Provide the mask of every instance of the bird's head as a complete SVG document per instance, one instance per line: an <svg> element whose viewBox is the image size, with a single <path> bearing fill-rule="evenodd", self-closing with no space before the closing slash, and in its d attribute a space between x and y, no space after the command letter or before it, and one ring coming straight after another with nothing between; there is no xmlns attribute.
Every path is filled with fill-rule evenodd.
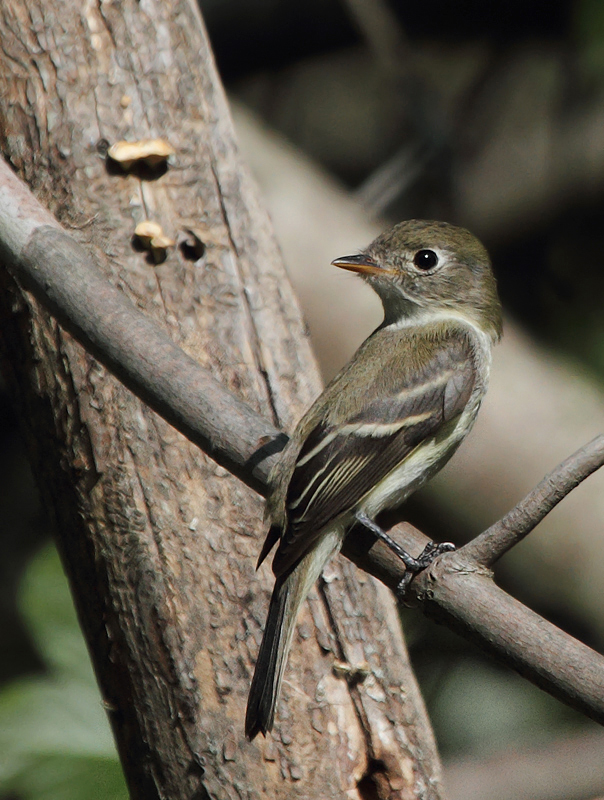
<svg viewBox="0 0 604 800"><path fill-rule="evenodd" d="M495 340L500 339L502 327L501 307L488 253L479 240L468 231L444 222L410 220L398 224L378 237L360 254L334 259L334 265L360 274L378 294L383 303L386 323L395 322L427 312L462 315L474 324L478 325Z"/></svg>

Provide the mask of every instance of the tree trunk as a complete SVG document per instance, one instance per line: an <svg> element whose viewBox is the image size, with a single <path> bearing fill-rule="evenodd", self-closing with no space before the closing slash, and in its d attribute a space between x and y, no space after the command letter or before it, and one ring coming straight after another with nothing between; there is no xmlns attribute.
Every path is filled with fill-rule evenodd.
<svg viewBox="0 0 604 800"><path fill-rule="evenodd" d="M263 532L261 502L255 494L214 463L130 394L3 273L0 303L0 344L5 371L19 409L33 464L57 538L133 798L338 797L439 798L439 767L432 736L407 658L392 600L385 589L341 559L333 565L301 616L273 737L249 743L242 736L245 702L272 584L270 569L253 570ZM289 429L319 390L319 377L269 223L236 150L231 122L199 14L192 0L90 1L75 7L56 0L6 0L0 8L0 145L7 160L75 236L104 259L107 276L206 368L275 424ZM107 168L100 141L165 137L176 150L175 162L162 177L121 174ZM158 222L174 240L193 228L204 246L200 260L186 247L172 249L163 264L153 264L131 245L135 225L146 217ZM336 660L372 670L362 683L345 680Z"/></svg>

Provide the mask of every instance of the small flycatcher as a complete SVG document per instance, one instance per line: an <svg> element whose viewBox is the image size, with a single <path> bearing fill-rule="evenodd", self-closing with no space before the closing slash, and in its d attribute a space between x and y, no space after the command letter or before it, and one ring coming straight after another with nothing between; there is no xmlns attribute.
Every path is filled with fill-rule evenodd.
<svg viewBox="0 0 604 800"><path fill-rule="evenodd" d="M347 531L355 524L363 524L396 549L406 565L409 578L450 545L429 547L417 560L395 545L374 521L381 511L395 508L443 467L472 427L488 383L492 346L502 335L501 308L488 255L481 243L468 231L443 222L413 220L400 223L380 236L361 254L337 258L332 264L360 274L378 294L384 307L384 320L302 418L273 472L266 512L271 525L259 559L259 566L278 540L279 545L272 565L276 580L247 705L246 734L249 738L271 731L286 662L299 609L328 560L340 549Z"/></svg>

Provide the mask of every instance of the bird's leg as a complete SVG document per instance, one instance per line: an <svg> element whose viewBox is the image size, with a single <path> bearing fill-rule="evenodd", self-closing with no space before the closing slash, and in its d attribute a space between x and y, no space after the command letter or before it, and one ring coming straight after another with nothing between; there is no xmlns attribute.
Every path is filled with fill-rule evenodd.
<svg viewBox="0 0 604 800"><path fill-rule="evenodd" d="M417 558L412 556L362 511L357 511L355 515L356 521L368 529L386 544L405 564L406 572L396 590L396 594L400 598L404 596L406 589L414 575L431 564L434 559L443 553L455 550L455 545L448 542L438 544L434 542L429 542Z"/></svg>
<svg viewBox="0 0 604 800"><path fill-rule="evenodd" d="M419 571L425 567L420 562L423 552L418 559L413 557L362 511L357 511L355 515L356 521L368 529L380 539L402 560L408 570L414 573Z"/></svg>

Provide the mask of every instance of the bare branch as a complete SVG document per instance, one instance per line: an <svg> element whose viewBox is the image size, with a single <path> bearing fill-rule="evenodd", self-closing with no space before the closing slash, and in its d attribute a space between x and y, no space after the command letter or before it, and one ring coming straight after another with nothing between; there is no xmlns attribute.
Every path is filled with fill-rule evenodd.
<svg viewBox="0 0 604 800"><path fill-rule="evenodd" d="M455 630L553 696L604 725L604 657L547 621L496 586L488 569L465 556L465 547L458 551L441 556L427 569L417 575L410 585L405 600L406 605L418 604L427 616ZM348 536L342 553L394 590L405 575L404 565L380 542L376 542L368 532L358 529ZM429 539L408 523L401 523L389 532L412 554L421 552Z"/></svg>
<svg viewBox="0 0 604 800"><path fill-rule="evenodd" d="M560 464L551 472L519 503L501 519L462 548L460 552L467 559L479 565L490 566L535 528L542 519L565 497L584 480L604 464L604 435L599 435Z"/></svg>
<svg viewBox="0 0 604 800"><path fill-rule="evenodd" d="M279 432L215 381L100 275L91 257L64 232L2 161L0 165L0 251L12 273L55 315L67 329L130 388L205 451L259 492L265 490L269 465ZM544 620L494 585L489 571L467 555L467 549L441 557L411 583L410 599L419 603L426 614L454 628L554 696L600 722L604 722L604 658ZM586 453L572 457L554 472L555 482L539 485L519 514L519 522L537 519L533 507L549 509L602 462L602 436L587 446ZM362 531L352 531L343 551L350 559L393 589L404 576L404 567L383 544ZM405 523L394 530L407 549L420 551L428 539Z"/></svg>
<svg viewBox="0 0 604 800"><path fill-rule="evenodd" d="M460 553L453 553L451 559L444 559L426 572L415 588L415 592L425 614L447 625L478 644L483 649L553 696L597 721L604 724L604 657L564 632L535 613L495 585L488 571L465 560Z"/></svg>

